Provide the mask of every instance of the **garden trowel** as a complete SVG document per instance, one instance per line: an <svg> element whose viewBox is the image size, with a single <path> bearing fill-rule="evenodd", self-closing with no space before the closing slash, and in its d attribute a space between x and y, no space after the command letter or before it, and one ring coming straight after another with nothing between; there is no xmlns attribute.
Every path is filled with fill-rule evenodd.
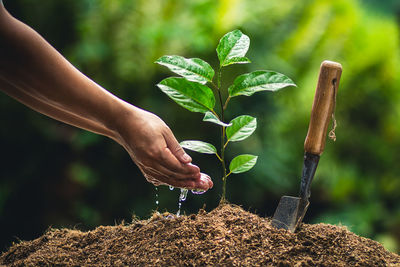
<svg viewBox="0 0 400 267"><path fill-rule="evenodd" d="M282 228L294 232L303 219L309 205L309 198L311 194L310 189L311 185L319 160L320 156L324 150L327 131L331 117L333 118L333 129L336 125L334 118L334 111L336 104L336 95L342 70L341 64L329 61L325 61L321 63L319 77L312 108L310 122L304 145L305 154L300 188L299 197L285 196L281 198L272 220L272 225L277 228ZM334 137L334 129L330 132Z"/></svg>

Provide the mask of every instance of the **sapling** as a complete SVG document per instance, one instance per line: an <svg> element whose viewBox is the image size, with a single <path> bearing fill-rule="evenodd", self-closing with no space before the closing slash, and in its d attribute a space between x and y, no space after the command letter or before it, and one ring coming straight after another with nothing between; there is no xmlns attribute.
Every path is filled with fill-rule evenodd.
<svg viewBox="0 0 400 267"><path fill-rule="evenodd" d="M257 163L257 156L249 154L238 155L229 163L229 173L226 168L225 151L230 142L241 141L249 137L255 130L257 126L257 118L247 115L242 115L232 119L229 123L225 122L225 112L231 99L238 96L250 96L259 91L275 91L290 86L296 86L292 80L283 74L272 71L261 70L243 74L235 78L232 85L227 88L228 94L224 100L222 91L227 89L221 84L221 72L223 68L233 64L245 64L251 62L246 56L250 43L250 38L239 30L235 30L224 35L219 42L216 50L219 61L219 65L216 71L206 62L198 58L192 58L188 59L178 55L167 55L159 58L156 63L165 66L182 77L170 77L163 80L157 85L160 89L179 105L193 112L199 112L204 114L203 121L211 122L219 126L221 130L221 140L219 153L214 145L203 141L191 140L184 141L180 143L183 148L203 153L216 155L222 166L222 192L221 201L224 202L226 197L226 180L232 174L242 173L250 170ZM220 109L215 111L216 98Z"/></svg>

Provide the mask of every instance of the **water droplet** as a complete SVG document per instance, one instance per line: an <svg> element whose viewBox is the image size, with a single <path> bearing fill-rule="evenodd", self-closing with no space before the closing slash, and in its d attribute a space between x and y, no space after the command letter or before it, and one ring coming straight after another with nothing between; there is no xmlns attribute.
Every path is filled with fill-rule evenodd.
<svg viewBox="0 0 400 267"><path fill-rule="evenodd" d="M173 219L174 217L174 216L170 214L166 216L163 218L169 219Z"/></svg>
<svg viewBox="0 0 400 267"><path fill-rule="evenodd" d="M181 192L179 197L178 206L178 210L176 215L177 215L179 218L181 209L182 203L182 202L186 200L188 191L188 189L180 188Z"/></svg>
<svg viewBox="0 0 400 267"><path fill-rule="evenodd" d="M181 207L182 203L180 201L178 205L178 210L176 216L179 217L180 215Z"/></svg>
<svg viewBox="0 0 400 267"><path fill-rule="evenodd" d="M159 206L158 193L158 187L155 186L155 196L156 202L155 200L156 205L156 209L160 208L159 207L158 204Z"/></svg>
<svg viewBox="0 0 400 267"><path fill-rule="evenodd" d="M169 186L169 188L171 191L175 189L174 188L173 186Z"/></svg>
<svg viewBox="0 0 400 267"><path fill-rule="evenodd" d="M203 194L207 191L206 190L198 189L195 189L191 190L192 193L198 195Z"/></svg>
<svg viewBox="0 0 400 267"><path fill-rule="evenodd" d="M184 201L186 200L187 196L188 189L185 189L181 188L181 192L179 198L179 202Z"/></svg>

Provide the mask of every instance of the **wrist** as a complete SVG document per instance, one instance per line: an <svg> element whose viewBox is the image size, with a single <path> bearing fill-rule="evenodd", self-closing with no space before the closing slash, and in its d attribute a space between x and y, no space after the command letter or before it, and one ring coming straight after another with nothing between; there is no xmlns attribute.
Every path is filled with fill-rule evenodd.
<svg viewBox="0 0 400 267"><path fill-rule="evenodd" d="M136 107L120 99L117 99L118 103L115 105L115 109L112 113L107 124L107 128L110 130L111 134L109 137L116 141L122 145L123 145L124 136L125 136L124 132L127 128L127 124L134 122L138 112L139 108Z"/></svg>

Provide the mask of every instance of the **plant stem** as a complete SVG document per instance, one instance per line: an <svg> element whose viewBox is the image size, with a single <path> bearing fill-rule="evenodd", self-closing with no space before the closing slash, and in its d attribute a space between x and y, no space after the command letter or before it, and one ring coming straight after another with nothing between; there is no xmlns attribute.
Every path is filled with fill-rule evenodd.
<svg viewBox="0 0 400 267"><path fill-rule="evenodd" d="M210 82L210 83L215 90L218 91L219 91L219 89L217 85L213 82Z"/></svg>
<svg viewBox="0 0 400 267"><path fill-rule="evenodd" d="M225 140L225 128L223 125L221 131L222 132L221 137L221 160L223 172L223 178L222 176L223 183L222 192L221 203L225 202L226 200L226 180L227 176L225 162L225 148L224 144Z"/></svg>
<svg viewBox="0 0 400 267"><path fill-rule="evenodd" d="M213 110L211 110L212 113L219 119L220 119L217 113Z"/></svg>
<svg viewBox="0 0 400 267"><path fill-rule="evenodd" d="M217 84L219 91L221 87L221 79L222 71L222 67L219 67L219 69L217 73Z"/></svg>
<svg viewBox="0 0 400 267"><path fill-rule="evenodd" d="M232 98L229 96L227 97L229 98L227 98L223 107L223 110L226 110L228 104L230 99Z"/></svg>
<svg viewBox="0 0 400 267"><path fill-rule="evenodd" d="M224 121L224 111L221 92L222 91L218 90L218 95L221 108L221 119L223 123Z"/></svg>
<svg viewBox="0 0 400 267"><path fill-rule="evenodd" d="M227 202L226 201L226 180L227 176L225 162L225 126L221 126L221 161L223 172L223 178L222 176L223 183L222 190L221 203ZM219 99L221 111L221 120L224 121L224 106L222 98L221 89L221 71L222 71L221 67L220 67L217 74L218 97Z"/></svg>
<svg viewBox="0 0 400 267"><path fill-rule="evenodd" d="M228 144L229 142L229 138L224 145L225 149Z"/></svg>
<svg viewBox="0 0 400 267"><path fill-rule="evenodd" d="M222 160L220 156L216 153L217 154L215 154L218 159L222 162Z"/></svg>

